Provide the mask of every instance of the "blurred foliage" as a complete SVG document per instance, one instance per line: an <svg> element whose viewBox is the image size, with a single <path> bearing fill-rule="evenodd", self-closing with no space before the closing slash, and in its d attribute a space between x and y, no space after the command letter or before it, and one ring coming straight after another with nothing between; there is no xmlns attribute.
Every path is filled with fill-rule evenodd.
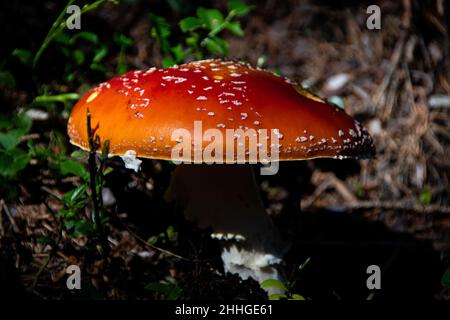
<svg viewBox="0 0 450 320"><path fill-rule="evenodd" d="M28 150L21 146L22 145L24 135L28 133L31 127L31 119L24 114L20 113L10 118L1 115L0 118L0 190L7 192L11 195L15 193L15 190L9 186L11 185L17 177L18 173L24 169L28 164L30 160L30 154Z"/></svg>
<svg viewBox="0 0 450 320"><path fill-rule="evenodd" d="M172 33L171 26L164 17L151 14L150 19L152 23L151 36L158 42L163 57L162 66L166 67L182 63L188 59L200 60L211 54L226 57L229 53L229 47L228 42L221 37L222 32L226 30L237 36L243 36L243 31L240 22L236 19L244 16L254 8L238 0L230 0L228 3L228 11L225 16L218 9L209 9L202 7L198 7L196 11L196 16L186 17L179 22L179 26L184 35L184 39L177 43L172 44L170 40Z"/></svg>
<svg viewBox="0 0 450 320"><path fill-rule="evenodd" d="M145 289L163 295L163 298L167 300L178 300L180 297L183 291L176 283L174 279L169 277L165 280L160 282L154 282L150 283L145 286Z"/></svg>
<svg viewBox="0 0 450 320"><path fill-rule="evenodd" d="M442 277L441 282L444 287L449 288L450 288L450 268L448 268Z"/></svg>
<svg viewBox="0 0 450 320"><path fill-rule="evenodd" d="M423 190L422 191L419 196L419 200L422 205L429 205L431 202L432 198L432 194L431 189L427 187Z"/></svg>
<svg viewBox="0 0 450 320"><path fill-rule="evenodd" d="M66 5L57 18L55 22L54 22L42 44L34 56L33 61L33 67L35 67L38 63L42 54L53 40L60 35L63 30L67 28L67 21L78 14L76 13L72 14L70 17L66 17L67 8L73 4L74 4L75 0L69 0ZM80 11L80 15L95 9L105 2L107 0L98 0L90 4L86 4Z"/></svg>
<svg viewBox="0 0 450 320"><path fill-rule="evenodd" d="M274 289L280 291L281 293L272 294L269 296L269 300L306 300L303 296L297 293L292 293L293 289L296 284L295 280L284 282L277 279L267 279L260 283L261 288L266 289ZM298 268L296 274L292 277L298 277L298 273L302 271L307 266L310 261L310 258L307 258Z"/></svg>
<svg viewBox="0 0 450 320"><path fill-rule="evenodd" d="M162 232L156 235L150 237L147 241L150 245L155 245L159 243L163 243L164 244L168 242L175 242L177 239L178 235L173 225L170 225L166 228L165 232Z"/></svg>
<svg viewBox="0 0 450 320"><path fill-rule="evenodd" d="M104 224L108 222L108 217L104 213L101 203L101 199L102 189L105 183L104 180L105 176L112 172L112 168L104 166L108 155L108 145L106 142L102 153L98 158L98 162L93 169L92 173L88 171L83 163L86 157L85 152L77 150L72 153L69 157L63 156L59 156L58 165L58 170L63 177L69 175L81 177L81 183L71 190L67 192L61 197L56 198L63 204L63 208L58 212L58 216L62 219L63 225L69 236L77 237L82 236L88 236L88 239L94 241L100 238ZM99 219L95 218L95 209L90 209L90 203L97 200L100 204L98 215ZM97 199L93 199L92 185L91 185L92 180L94 182Z"/></svg>

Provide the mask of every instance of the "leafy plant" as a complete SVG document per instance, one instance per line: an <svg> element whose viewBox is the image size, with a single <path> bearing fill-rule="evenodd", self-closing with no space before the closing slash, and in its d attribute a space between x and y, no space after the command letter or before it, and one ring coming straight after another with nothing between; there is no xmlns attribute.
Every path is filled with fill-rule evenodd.
<svg viewBox="0 0 450 320"><path fill-rule="evenodd" d="M154 245L158 243L159 242L164 243L177 240L177 233L173 225L170 225L166 228L165 232L162 232L156 235L150 237L147 241L150 245Z"/></svg>
<svg viewBox="0 0 450 320"><path fill-rule="evenodd" d="M64 79L67 83L75 80L76 75L83 76L86 71L89 70L96 72L105 73L108 69L102 62L109 50L108 46L100 41L98 36L94 32L84 31L72 35L62 30L59 34L53 38L56 45L56 50L63 54L66 59L64 69Z"/></svg>
<svg viewBox="0 0 450 320"><path fill-rule="evenodd" d="M264 289L277 289L282 291L284 293L278 294L272 294L269 296L269 300L281 300L285 299L290 300L305 300L305 298L299 294L291 293L289 284L286 284L279 280L275 279L267 279L261 283L261 287Z"/></svg>
<svg viewBox="0 0 450 320"><path fill-rule="evenodd" d="M53 24L44 40L39 49L35 55L33 59L33 68L37 65L43 53L52 41L66 28L68 19L65 19L67 10L67 8L75 2L75 0L69 0L64 8L56 20ZM98 0L90 4L86 4L80 11L80 15L87 12L97 8L99 6L107 0ZM72 14L76 16L76 13Z"/></svg>
<svg viewBox="0 0 450 320"><path fill-rule="evenodd" d="M152 291L159 293L163 295L165 299L170 300L178 300L180 297L182 293L182 289L178 286L172 278L167 279L167 280L159 282L153 282L146 285L144 289Z"/></svg>
<svg viewBox="0 0 450 320"><path fill-rule="evenodd" d="M104 214L102 196L102 189L105 183L104 180L105 176L112 172L112 168L107 167L105 163L108 157L109 145L108 141L104 142L102 151L99 156L95 153L99 145L97 138L92 136L92 131L90 125L90 115L88 114L87 122L88 124L88 134L91 145L91 151L88 155L89 170L86 169L85 165L87 153L79 150L75 151L68 157L64 150L59 154L53 155L49 155L49 150L45 148L33 148L34 154L41 157L48 157L51 167L56 168L62 176L73 175L81 178L81 183L57 199L63 204L63 208L58 213L58 214L68 235L73 237L86 236L91 240L105 240L104 226L108 219ZM86 208L94 207L87 216L86 214Z"/></svg>
<svg viewBox="0 0 450 320"><path fill-rule="evenodd" d="M260 284L261 288L266 289L276 289L281 291L282 293L277 294L273 294L269 296L269 300L306 300L302 295L291 292L297 282L293 281L288 281L285 283L279 280L275 279L267 279ZM302 271L308 264L311 258L307 258L304 263L299 266L298 271Z"/></svg>
<svg viewBox="0 0 450 320"><path fill-rule="evenodd" d="M22 137L29 132L32 123L31 119L22 113L9 118L5 116L0 116L0 177L7 179L12 179L22 170L26 167L30 160L30 156L28 151L26 151L19 146L22 141Z"/></svg>
<svg viewBox="0 0 450 320"><path fill-rule="evenodd" d="M2 70L2 68L0 68L0 86L5 87L11 88L15 88L16 85L16 81L13 75L10 71L6 70Z"/></svg>
<svg viewBox="0 0 450 320"><path fill-rule="evenodd" d="M125 54L126 48L131 47L132 43L133 43L131 39L122 34L115 34L113 38L116 43L120 46L120 53L119 53L117 66L116 73L119 75L124 73L128 70L128 66L125 62Z"/></svg>
<svg viewBox="0 0 450 320"><path fill-rule="evenodd" d="M228 42L221 37L222 32L226 30L237 36L243 36L243 31L241 27L240 22L236 19L244 16L254 8L238 0L230 0L228 3L228 13L224 16L218 9L209 9L202 7L198 7L196 11L196 16L186 17L179 22L179 26L185 37L184 43L180 42L174 45L170 41L170 37L172 33L170 25L164 17L151 14L150 18L153 26L151 30L151 35L158 43L163 56L163 66L165 67L184 62L189 57L196 59L204 59L207 55L212 54L224 56L228 56L229 52L229 47Z"/></svg>

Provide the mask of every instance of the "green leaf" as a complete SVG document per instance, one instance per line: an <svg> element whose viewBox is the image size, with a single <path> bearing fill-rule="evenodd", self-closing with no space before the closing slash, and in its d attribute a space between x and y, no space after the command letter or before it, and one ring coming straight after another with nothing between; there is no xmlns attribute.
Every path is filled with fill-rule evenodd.
<svg viewBox="0 0 450 320"><path fill-rule="evenodd" d="M310 261L310 257L309 257L299 266L299 270L301 271L308 265Z"/></svg>
<svg viewBox="0 0 450 320"><path fill-rule="evenodd" d="M269 295L268 299L271 300L276 300L287 299L287 296L284 294L273 294Z"/></svg>
<svg viewBox="0 0 450 320"><path fill-rule="evenodd" d="M0 133L0 147L1 147L6 150L10 150L14 148L21 142L22 133L20 130L14 129L16 130L10 130L9 132L5 133Z"/></svg>
<svg viewBox="0 0 450 320"><path fill-rule="evenodd" d="M176 233L173 225L169 225L166 230L166 234L168 239L171 241L175 241L176 239L176 235L177 235Z"/></svg>
<svg viewBox="0 0 450 320"><path fill-rule="evenodd" d="M14 162L11 167L13 171L14 170L17 173L23 169L27 166L30 160L30 156L25 152L20 149L17 149L16 153L15 153L13 158L14 160Z"/></svg>
<svg viewBox="0 0 450 320"><path fill-rule="evenodd" d="M6 70L0 70L0 86L12 88L15 88L16 84L15 78L14 77L11 72L10 72Z"/></svg>
<svg viewBox="0 0 450 320"><path fill-rule="evenodd" d="M180 29L184 32L192 31L202 26L203 23L201 19L193 17L189 17L182 19L179 23Z"/></svg>
<svg viewBox="0 0 450 320"><path fill-rule="evenodd" d="M156 236L151 236L147 241L147 243L151 245L155 245L158 242L159 236L155 235Z"/></svg>
<svg viewBox="0 0 450 320"><path fill-rule="evenodd" d="M81 160L87 158L87 153L85 151L81 150L76 150L71 153L70 157Z"/></svg>
<svg viewBox="0 0 450 320"><path fill-rule="evenodd" d="M250 6L239 0L229 0L228 5L229 10L233 12L234 12L235 15L240 16L246 15L246 14L254 8L254 6Z"/></svg>
<svg viewBox="0 0 450 320"><path fill-rule="evenodd" d="M428 205L431 203L432 197L432 193L430 189L428 188L426 188L420 193L419 200L422 205Z"/></svg>
<svg viewBox="0 0 450 320"><path fill-rule="evenodd" d="M14 127L14 122L12 118L5 115L1 114L0 115L0 129L6 129L6 130L10 129Z"/></svg>
<svg viewBox="0 0 450 320"><path fill-rule="evenodd" d="M173 58L169 57L164 57L162 63L162 64L164 68L169 67L170 67L176 64L176 63Z"/></svg>
<svg viewBox="0 0 450 320"><path fill-rule="evenodd" d="M71 42L71 37L65 32L61 32L54 37L54 41L59 44L66 46L70 46Z"/></svg>
<svg viewBox="0 0 450 320"><path fill-rule="evenodd" d="M103 72L101 73L105 73L109 70L108 69L105 65L98 63L93 63L90 65L90 69L96 71Z"/></svg>
<svg viewBox="0 0 450 320"><path fill-rule="evenodd" d="M266 289L270 288L275 289L279 289L285 291L287 291L287 289L284 283L276 279L268 279L266 280L265 280L260 284L261 288Z"/></svg>
<svg viewBox="0 0 450 320"><path fill-rule="evenodd" d="M27 143L30 149L31 156L35 158L38 158L43 160L47 160L47 158L49 158L53 156L52 152L46 147L45 146L33 145L31 140L29 140L28 143Z"/></svg>
<svg viewBox="0 0 450 320"><path fill-rule="evenodd" d="M113 37L114 40L118 45L122 46L129 47L131 46L133 42L131 38L129 38L122 34L115 34Z"/></svg>
<svg viewBox="0 0 450 320"><path fill-rule="evenodd" d="M23 49L16 48L12 53L12 56L18 58L21 62L23 64L29 66L31 66L32 61L33 57L33 53L31 51Z"/></svg>
<svg viewBox="0 0 450 320"><path fill-rule="evenodd" d="M178 44L178 45L171 48L171 51L173 55L174 59L177 62L175 63L180 63L184 61L185 57L185 55L183 47L181 44Z"/></svg>
<svg viewBox="0 0 450 320"><path fill-rule="evenodd" d="M180 288L175 284L160 282L153 282L146 285L145 289L163 294L167 300L178 300L182 293L182 289Z"/></svg>
<svg viewBox="0 0 450 320"><path fill-rule="evenodd" d="M164 17L155 15L152 15L152 19L153 27L158 34L158 36L165 39L171 35L171 30L170 25Z"/></svg>
<svg viewBox="0 0 450 320"><path fill-rule="evenodd" d="M307 300L301 295L297 294L293 294L292 293L291 298L288 299L290 300Z"/></svg>
<svg viewBox="0 0 450 320"><path fill-rule="evenodd" d="M189 47L196 48L198 47L199 39L199 35L195 33L190 36L186 38L186 43Z"/></svg>
<svg viewBox="0 0 450 320"><path fill-rule="evenodd" d="M78 200L84 196L87 188L87 186L83 184L77 187L77 188L73 190L72 194L70 196L70 201L73 202L77 201Z"/></svg>
<svg viewBox="0 0 450 320"><path fill-rule="evenodd" d="M206 23L211 31L212 30L213 30L221 24L224 20L224 18L222 14L219 10L215 9L208 9L201 7L200 6L197 10L197 16L200 18L201 22Z"/></svg>
<svg viewBox="0 0 450 320"><path fill-rule="evenodd" d="M205 38L204 41L206 47L210 53L219 55L226 56L228 55L229 49L228 43L224 40L218 37L214 37L210 38Z"/></svg>
<svg viewBox="0 0 450 320"><path fill-rule="evenodd" d="M16 147L21 141L22 136L26 134L30 130L32 123L31 119L23 113L17 115L12 117L12 119L8 119L5 117L0 118L0 129L6 129L6 132L0 132L0 150L2 146L6 150L10 150Z"/></svg>
<svg viewBox="0 0 450 320"><path fill-rule="evenodd" d="M84 198L86 194L85 194L87 187L85 184L83 184L64 194L63 198L62 198L64 203L69 206L80 200Z"/></svg>
<svg viewBox="0 0 450 320"><path fill-rule="evenodd" d="M83 32L78 32L73 38L72 36L71 42L73 43L79 39L83 39L94 44L98 44L99 40L98 36L95 33L86 31L81 31Z"/></svg>
<svg viewBox="0 0 450 320"><path fill-rule="evenodd" d="M32 125L32 121L30 117L29 117L24 113L19 113L14 119L14 123L18 130L20 130L23 134L27 133L30 130Z"/></svg>
<svg viewBox="0 0 450 320"><path fill-rule="evenodd" d="M446 287L450 287L450 268L448 268L442 277L441 281L442 285Z"/></svg>
<svg viewBox="0 0 450 320"><path fill-rule="evenodd" d="M79 237L79 236L88 235L92 233L94 229L94 228L91 222L84 220L80 220L76 222L74 226L74 236Z"/></svg>
<svg viewBox="0 0 450 320"><path fill-rule="evenodd" d="M92 61L94 63L98 63L107 55L108 51L108 49L106 45L102 45L100 48L95 50L95 55Z"/></svg>
<svg viewBox="0 0 450 320"><path fill-rule="evenodd" d="M67 230L71 230L75 225L75 221L71 220L65 220L64 223L64 225ZM68 216L71 216L71 214L65 214L68 212L65 212L64 215L67 219Z"/></svg>
<svg viewBox="0 0 450 320"><path fill-rule="evenodd" d="M117 75L121 75L127 72L128 70L128 66L122 63L118 64L118 65L116 69L116 73Z"/></svg>
<svg viewBox="0 0 450 320"><path fill-rule="evenodd" d="M66 160L61 162L60 161L59 170L62 175L70 175L68 174L75 175L81 177L85 180L87 179L88 175L88 173L85 167L80 163L75 161L70 160Z"/></svg>
<svg viewBox="0 0 450 320"><path fill-rule="evenodd" d="M170 50L170 45L167 39L171 34L171 30L170 25L166 20L164 17L159 16L151 14L150 18L152 25L151 31L151 35L159 44L163 53L168 54Z"/></svg>
<svg viewBox="0 0 450 320"><path fill-rule="evenodd" d="M7 151L3 153L0 153L0 176L7 178L13 178L22 170L27 166L30 160L30 156L25 152L19 148L15 148Z"/></svg>
<svg viewBox="0 0 450 320"><path fill-rule="evenodd" d="M39 244L48 245L54 245L55 243L55 242L51 237L47 236L42 236L38 238L37 241Z"/></svg>
<svg viewBox="0 0 450 320"><path fill-rule="evenodd" d="M83 51L77 49L72 52L73 57L77 65L82 65L85 60L85 56L83 52Z"/></svg>
<svg viewBox="0 0 450 320"><path fill-rule="evenodd" d="M240 21L237 21L228 23L227 24L226 28L235 35L238 36L243 36L244 33L241 27Z"/></svg>

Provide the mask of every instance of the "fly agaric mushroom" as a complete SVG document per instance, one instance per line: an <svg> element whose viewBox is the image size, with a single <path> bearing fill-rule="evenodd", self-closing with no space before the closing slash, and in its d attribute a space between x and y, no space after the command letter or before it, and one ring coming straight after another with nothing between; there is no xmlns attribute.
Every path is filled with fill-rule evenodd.
<svg viewBox="0 0 450 320"><path fill-rule="evenodd" d="M251 277L261 282L269 278L283 278L279 268L286 247L265 210L255 180L252 168L249 164L252 153L270 147L271 151L264 156L259 155L260 162L267 161L303 160L322 157L347 158L368 158L374 155L373 142L366 129L342 110L286 79L252 67L244 63L214 59L194 62L169 68L132 71L101 84L87 93L74 107L68 122L68 133L73 144L85 150L89 149L86 125L87 110L90 109L92 126L100 140L99 151L104 141L109 140L110 154L122 156L127 167L137 170L140 158L185 161L175 169L166 197L182 205L187 219L197 221L201 228L212 227L214 237L225 241L222 257L225 271L238 274L244 279ZM266 130L270 130L271 135L259 135Z"/></svg>

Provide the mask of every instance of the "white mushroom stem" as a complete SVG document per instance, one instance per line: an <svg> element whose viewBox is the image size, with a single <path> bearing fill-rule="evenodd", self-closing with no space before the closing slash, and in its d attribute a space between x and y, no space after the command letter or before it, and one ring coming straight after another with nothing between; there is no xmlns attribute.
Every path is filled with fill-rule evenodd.
<svg viewBox="0 0 450 320"><path fill-rule="evenodd" d="M269 279L283 280L280 267L283 262L282 257L286 248L281 239L271 219L266 212L260 196L259 189L256 183L252 167L248 165L212 165L184 164L178 166L174 171L169 189L166 194L166 200L174 201L183 207L185 216L188 220L197 222L200 228L213 227L213 237L224 241L222 256L225 272L237 274L244 280L250 277L260 282ZM272 289L268 294L275 293Z"/></svg>

